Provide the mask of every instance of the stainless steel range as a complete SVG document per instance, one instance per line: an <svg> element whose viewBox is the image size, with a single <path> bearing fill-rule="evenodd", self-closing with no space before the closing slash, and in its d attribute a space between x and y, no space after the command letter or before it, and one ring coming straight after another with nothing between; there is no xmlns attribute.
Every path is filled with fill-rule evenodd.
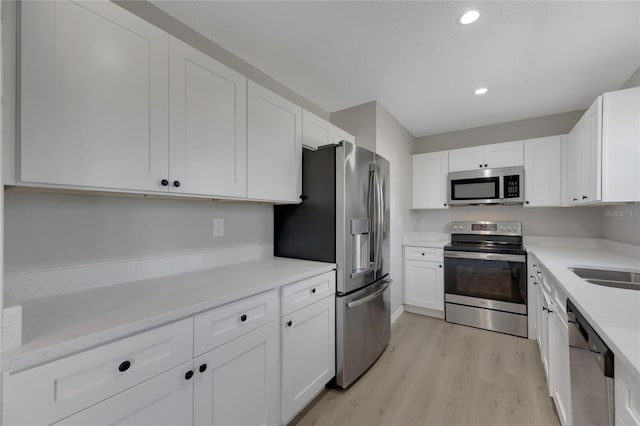
<svg viewBox="0 0 640 426"><path fill-rule="evenodd" d="M499 222L480 221L476 222L451 222L451 243L444 248L445 312L445 321L491 330L523 337L527 337L527 307L526 252L522 244L521 224L517 222Z"/></svg>

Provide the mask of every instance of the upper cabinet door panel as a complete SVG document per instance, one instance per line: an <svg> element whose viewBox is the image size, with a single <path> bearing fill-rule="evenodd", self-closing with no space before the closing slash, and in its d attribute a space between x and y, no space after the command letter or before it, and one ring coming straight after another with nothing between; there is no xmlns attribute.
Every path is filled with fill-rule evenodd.
<svg viewBox="0 0 640 426"><path fill-rule="evenodd" d="M447 208L447 183L449 151L412 155L411 160L411 209L430 209Z"/></svg>
<svg viewBox="0 0 640 426"><path fill-rule="evenodd" d="M248 88L248 197L252 199L299 203L301 192L302 132L302 108L249 80Z"/></svg>
<svg viewBox="0 0 640 426"><path fill-rule="evenodd" d="M515 142L498 143L484 146L484 161L485 167L492 168L519 166L523 166L524 162L523 153L523 141L513 141Z"/></svg>
<svg viewBox="0 0 640 426"><path fill-rule="evenodd" d="M168 145L168 54L168 36L164 32L113 3L105 1L91 2L56 1L52 2L23 2L21 9L21 109L20 181L27 183L151 191L167 191L159 182L167 177Z"/></svg>
<svg viewBox="0 0 640 426"><path fill-rule="evenodd" d="M325 120L306 110L303 110L303 146L310 149L316 149L320 146L332 144L331 138L332 124Z"/></svg>
<svg viewBox="0 0 640 426"><path fill-rule="evenodd" d="M479 146L477 147L457 149L449 151L449 171L452 172L478 169L484 167L483 147Z"/></svg>
<svg viewBox="0 0 640 426"><path fill-rule="evenodd" d="M217 196L246 197L246 78L240 74L171 36L170 41L170 70L169 74L170 100L170 163L169 168L172 192ZM176 188L172 183L177 180L181 185Z"/></svg>
<svg viewBox="0 0 640 426"><path fill-rule="evenodd" d="M544 206L561 206L561 186L562 177L561 173L562 155L562 136L552 136L548 137L526 140L524 143L524 157L525 163L524 167L525 175L525 206L533 207Z"/></svg>

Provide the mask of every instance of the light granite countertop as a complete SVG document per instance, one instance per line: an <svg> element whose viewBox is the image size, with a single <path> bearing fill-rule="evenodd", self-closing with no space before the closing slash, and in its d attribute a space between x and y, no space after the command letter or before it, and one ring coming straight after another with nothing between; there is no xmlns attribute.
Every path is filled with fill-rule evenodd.
<svg viewBox="0 0 640 426"><path fill-rule="evenodd" d="M621 359L635 371L638 380L640 380L640 291L636 290L612 288L589 283L580 278L567 268L572 267L583 267L601 269L636 271L640 270L640 259L623 255L603 247L564 247L526 244L526 250L534 255L556 280L580 312L614 353L615 357Z"/></svg>
<svg viewBox="0 0 640 426"><path fill-rule="evenodd" d="M21 301L23 311L22 346L2 353L3 370L7 371L23 369L75 353L164 324L246 297L267 291L335 269L335 264L282 258L269 258L209 269L120 284Z"/></svg>

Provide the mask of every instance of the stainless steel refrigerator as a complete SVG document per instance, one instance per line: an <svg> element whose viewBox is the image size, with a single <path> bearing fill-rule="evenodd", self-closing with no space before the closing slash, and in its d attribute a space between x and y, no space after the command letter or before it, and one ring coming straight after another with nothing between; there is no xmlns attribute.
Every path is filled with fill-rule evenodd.
<svg viewBox="0 0 640 426"><path fill-rule="evenodd" d="M390 254L389 215L389 161L374 153L346 141L337 146L322 147L315 151L304 149L303 155L301 204L274 206L274 252L275 256L337 263L336 332L336 384L345 389L374 363L389 343L390 335L390 290L391 280L389 274Z"/></svg>

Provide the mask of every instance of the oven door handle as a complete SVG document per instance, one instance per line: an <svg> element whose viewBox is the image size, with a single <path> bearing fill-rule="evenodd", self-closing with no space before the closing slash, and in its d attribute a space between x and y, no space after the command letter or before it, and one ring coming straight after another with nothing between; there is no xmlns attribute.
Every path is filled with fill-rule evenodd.
<svg viewBox="0 0 640 426"><path fill-rule="evenodd" d="M515 255L505 254L489 253L473 252L451 251L444 251L444 257L447 258L469 259L478 260L484 260L503 261L521 263L526 263L526 255Z"/></svg>

